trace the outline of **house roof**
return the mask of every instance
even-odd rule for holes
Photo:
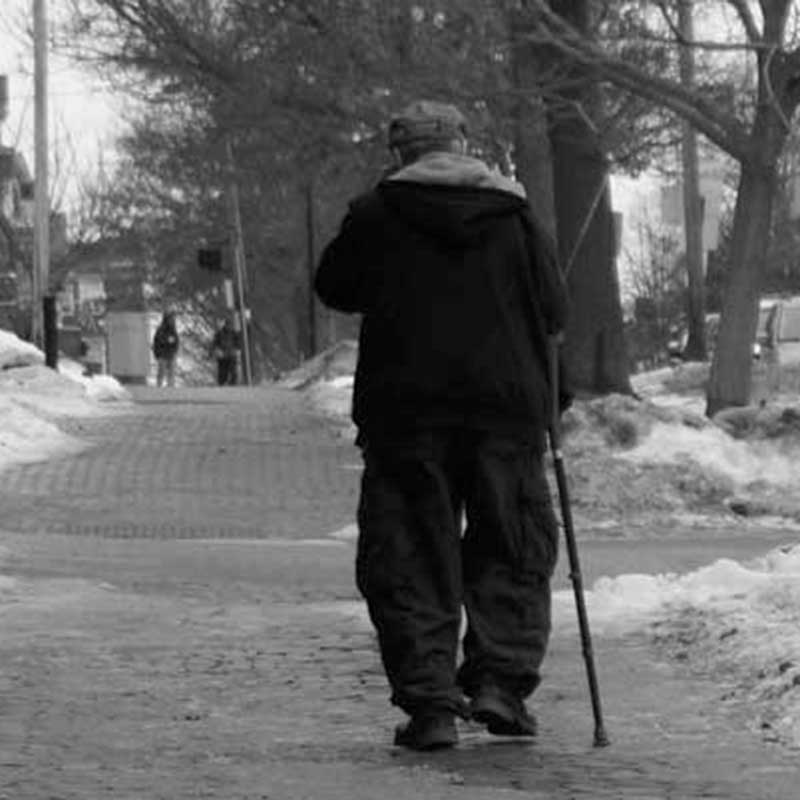
[[[92,273],[100,273],[104,275],[128,271],[132,269],[142,269],[144,258],[139,244],[123,237],[113,237],[91,242],[76,243],[71,246],[65,260],[64,266],[70,271],[77,274]]]

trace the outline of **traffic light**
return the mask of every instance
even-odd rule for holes
[[[197,264],[200,269],[217,272],[222,271],[222,252],[220,248],[200,248],[197,252]]]

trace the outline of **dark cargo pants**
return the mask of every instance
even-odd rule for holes
[[[430,707],[463,711],[463,694],[473,695],[483,683],[493,683],[523,699],[536,688],[550,630],[550,581],[557,555],[557,527],[539,448],[515,439],[471,431],[443,430],[365,444],[365,466],[358,514],[359,534],[356,570],[358,588],[364,596],[378,636],[384,667],[392,690],[392,702],[410,714]],[[463,643],[463,663],[456,671],[462,605],[466,613],[467,628]],[[466,517],[466,529],[462,532],[462,512]]]

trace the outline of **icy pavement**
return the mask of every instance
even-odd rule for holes
[[[533,699],[542,732],[534,743],[499,742],[475,725],[460,725],[461,744],[453,753],[420,756],[391,748],[392,727],[400,715],[390,704],[372,632],[353,584],[352,517],[357,500],[357,454],[350,441],[305,409],[295,392],[277,387],[227,391],[213,388],[166,391],[141,389],[131,411],[69,423],[92,446],[82,452],[4,469],[0,497],[4,511],[0,561],[0,795],[19,800],[98,797],[257,798],[348,800],[523,797],[541,800],[639,800],[660,799],[790,800],[794,790],[795,755],[763,742],[752,707],[732,679],[709,678],[700,659],[658,656],[653,637],[667,653],[673,642],[653,622],[681,623],[688,616],[650,599],[634,624],[605,629],[592,580],[625,572],[658,573],[715,553],[759,555],[766,537],[734,531],[716,542],[597,539],[582,542],[582,559],[596,621],[595,650],[611,748],[594,751],[585,677],[569,592],[558,592],[556,622],[543,683]],[[687,651],[685,629],[677,628],[677,645]],[[665,593],[671,604],[681,594],[674,588]],[[562,563],[557,586],[566,587]]]
[[[544,683],[533,699],[543,730],[536,744],[498,743],[466,725],[458,751],[434,760],[393,752],[389,742],[397,715],[390,707],[371,631],[353,586],[352,566],[358,458],[351,439],[307,411],[313,383],[301,395],[288,389],[141,391],[125,414],[108,414],[74,381],[29,364],[4,371],[1,395],[43,422],[64,428],[91,448],[38,463],[7,465],[0,483],[6,532],[0,532],[0,693],[5,707],[0,726],[0,795],[18,798],[111,796],[338,798],[486,797],[589,798],[720,798],[788,800],[794,796],[795,761],[761,740],[797,745],[798,548],[770,549],[765,543],[793,539],[733,524],[668,539],[618,521],[591,539],[579,528],[589,611],[612,749],[592,752],[590,718],[571,592],[565,582],[562,554],[555,597],[555,631]],[[335,394],[327,413],[345,414],[348,376],[338,374],[315,390]],[[738,541],[737,557],[714,561]],[[597,472],[596,449],[587,449],[589,468]],[[649,441],[637,433],[629,452]],[[681,553],[695,548],[690,567]],[[45,444],[31,449],[45,458]]]

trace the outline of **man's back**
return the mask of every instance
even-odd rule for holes
[[[461,155],[439,153],[414,163],[354,202],[340,234],[324,253],[315,285],[323,301],[336,308],[364,314],[354,400],[354,419],[365,430],[451,425],[502,431],[544,427],[547,418],[546,363],[546,335],[562,326],[564,309],[563,290],[547,240],[534,226],[521,186],[488,170],[482,162]]]

